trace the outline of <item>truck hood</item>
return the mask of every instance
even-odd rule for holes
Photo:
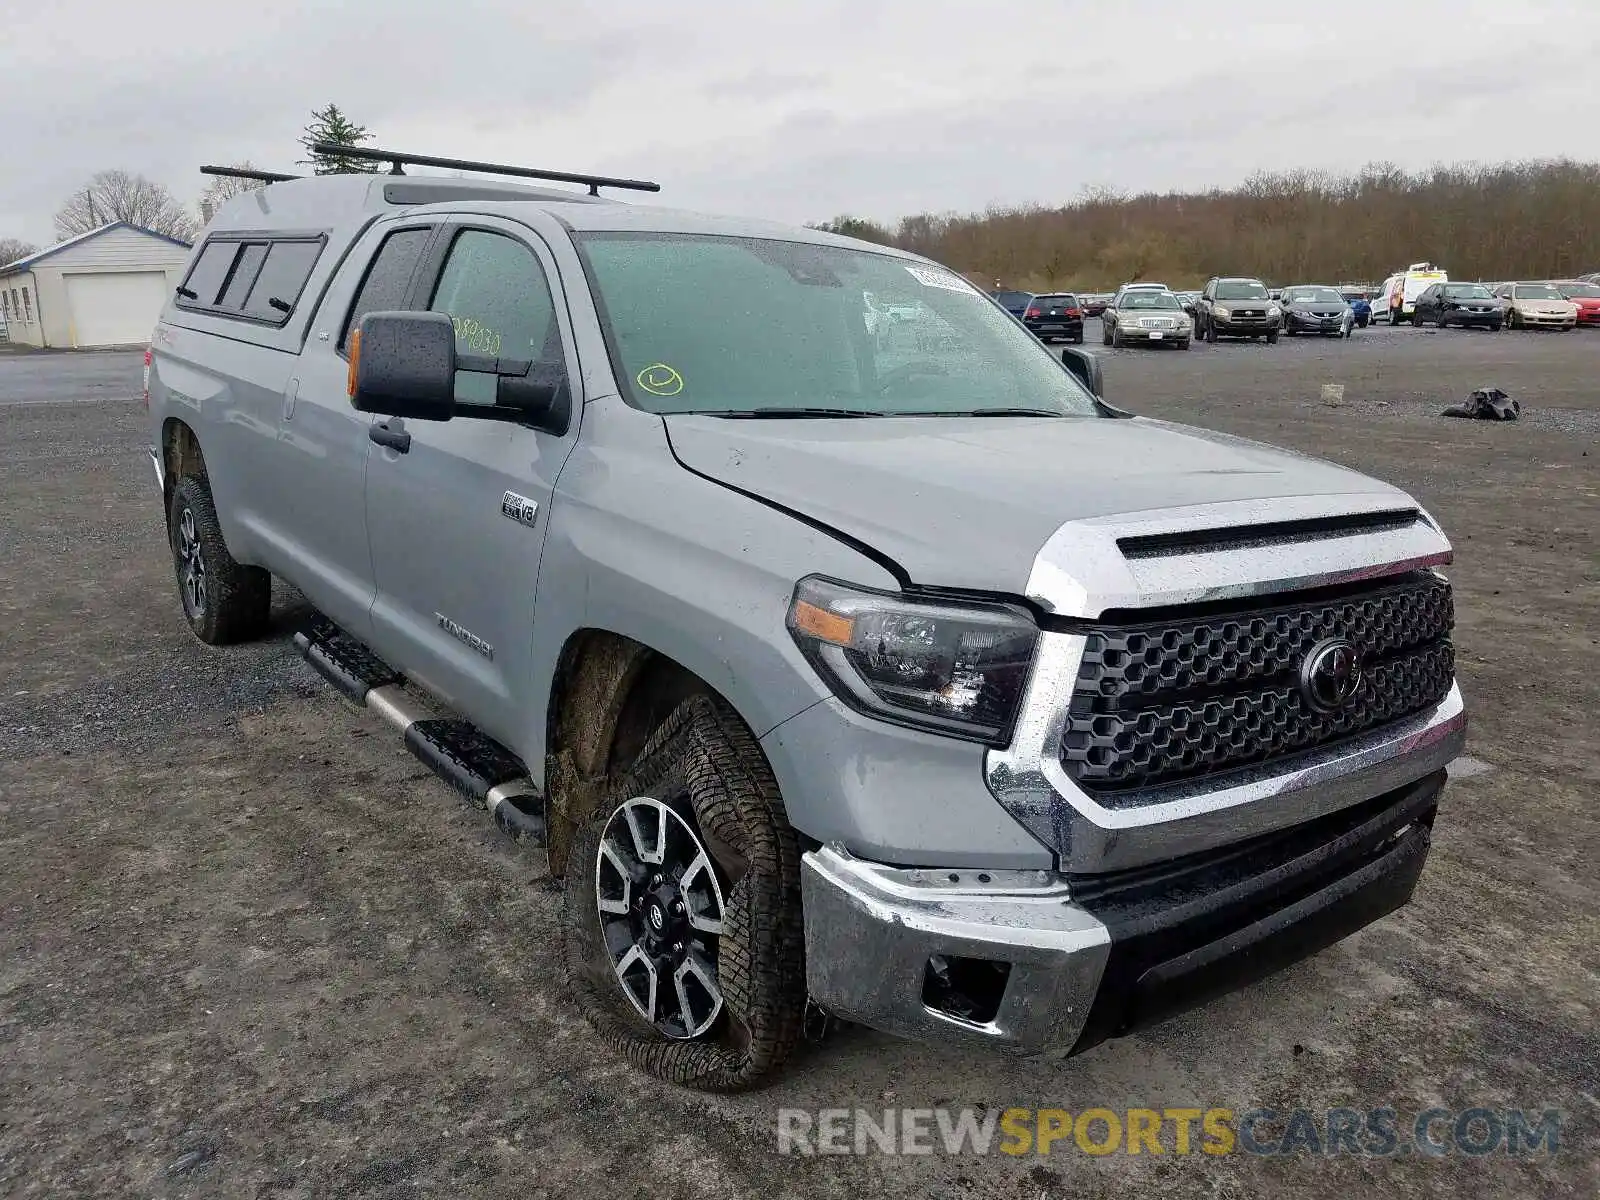
[[[664,419],[679,463],[703,476],[819,522],[893,560],[909,581],[920,586],[1024,594],[1036,555],[1055,531],[1067,521],[1215,502],[1352,494],[1384,494],[1409,503],[1403,492],[1354,472],[1269,445],[1148,418],[999,418],[965,417],[748,420],[673,414]]]

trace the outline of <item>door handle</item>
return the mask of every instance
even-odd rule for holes
[[[369,438],[372,442],[402,454],[408,453],[411,445],[411,435],[407,431],[391,429],[386,423],[374,423],[369,428]]]

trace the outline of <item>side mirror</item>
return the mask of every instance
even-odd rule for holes
[[[1104,394],[1102,369],[1099,360],[1094,355],[1083,349],[1075,347],[1068,347],[1062,351],[1062,363],[1072,373],[1098,398],[1103,398]]]
[[[451,317],[442,313],[382,311],[367,313],[350,339],[349,391],[353,407],[360,412],[431,421],[448,421],[455,413],[455,335]]]
[[[558,434],[566,432],[571,412],[571,388],[563,370],[527,360],[456,354],[455,326],[447,313],[389,311],[368,313],[350,339],[350,395],[356,411],[428,421],[448,421],[457,417],[524,423]]]

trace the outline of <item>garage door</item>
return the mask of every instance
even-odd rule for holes
[[[166,274],[159,272],[68,274],[64,276],[74,344],[81,347],[142,344],[149,341],[167,296]]]

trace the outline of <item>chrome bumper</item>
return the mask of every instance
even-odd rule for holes
[[[1149,1026],[1255,981],[1333,944],[1409,902],[1427,859],[1445,771],[1439,770],[1347,812],[1255,841],[1246,860],[1229,851],[1175,860],[1162,872],[1136,870],[1109,877],[1030,872],[911,870],[872,864],[831,845],[802,856],[808,994],[826,1010],[881,1030],[923,1041],[961,1044],[1034,1057],[1063,1058]]]
[[[859,859],[829,845],[802,857],[802,885],[809,995],[835,1014],[886,1032],[920,1040],[953,1041],[1020,1053],[1065,1056],[1078,1040],[1097,992],[1111,942],[1107,927],[1090,913],[1069,903],[1066,882],[1049,872],[916,870],[897,869]],[[926,970],[933,954],[1004,960],[1013,965],[997,1015],[985,1024],[966,1021],[930,1007],[923,999]]]

